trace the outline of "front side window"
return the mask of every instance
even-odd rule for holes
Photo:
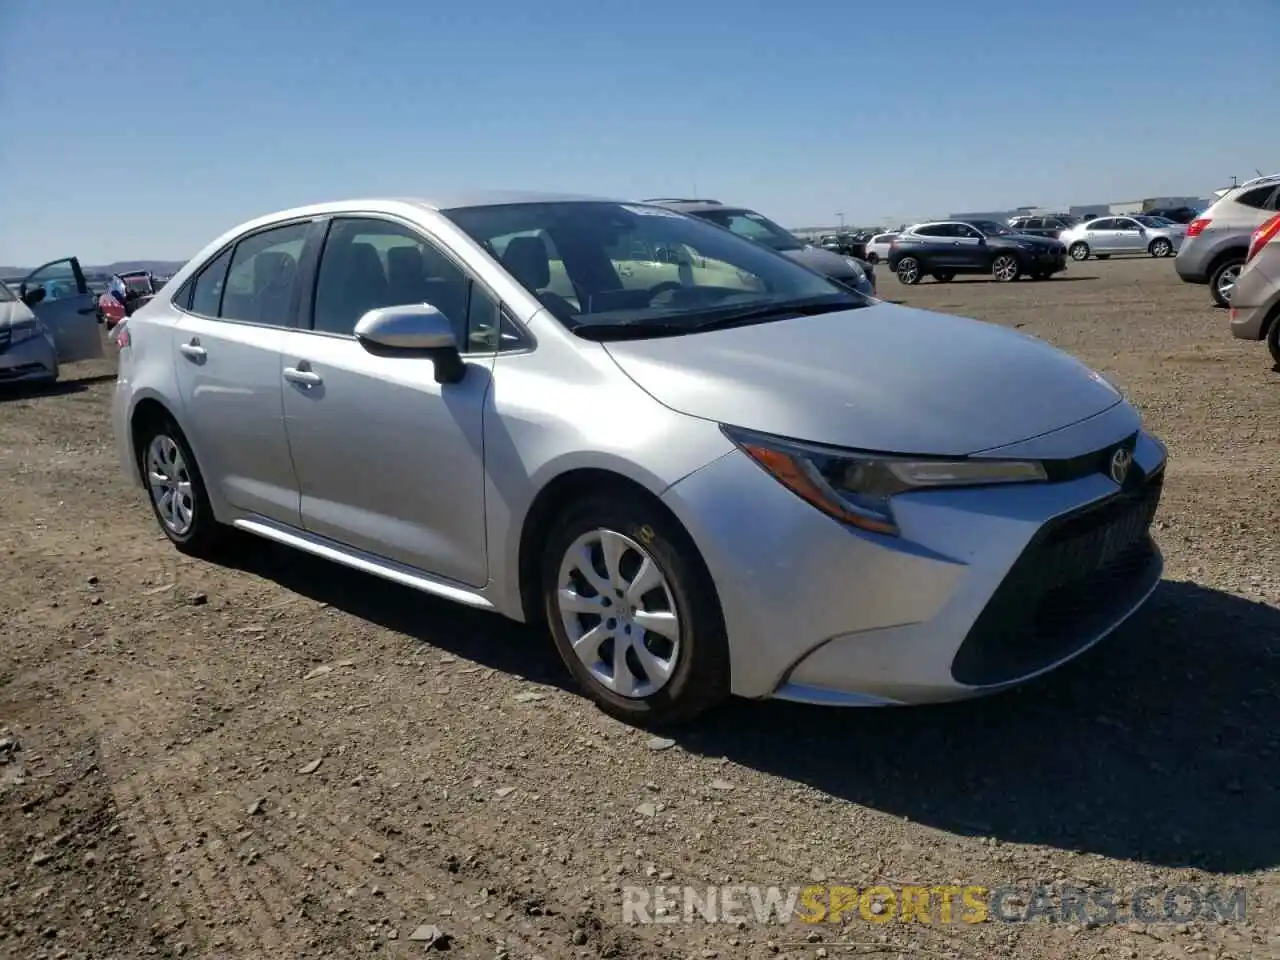
[[[594,335],[605,327],[630,329],[628,335],[673,335],[735,318],[763,322],[782,313],[854,308],[870,301],[740,236],[698,219],[653,206],[592,201],[588,202],[542,202],[447,209],[441,212],[498,259],[503,268],[567,327]]]
[[[300,259],[310,225],[309,221],[270,229],[245,238],[235,246],[221,297],[220,318],[280,326],[288,326]]]
[[[803,249],[803,244],[783,228],[757,213],[750,211],[705,211],[696,215],[748,239],[761,243],[775,250],[782,251]],[[838,242],[840,238],[832,237],[831,241]]]
[[[972,221],[967,224],[977,231],[979,235],[984,235],[990,237],[1008,235],[1013,232],[1009,227],[994,221],[976,220],[978,221]]]
[[[367,218],[339,218],[332,221],[319,262],[313,313],[314,331],[351,336],[359,319],[368,311],[384,307],[429,303],[452,323],[459,348],[465,352],[468,344],[470,280],[460,267],[420,233],[398,222]]]

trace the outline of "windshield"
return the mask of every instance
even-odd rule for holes
[[[1009,235],[1015,232],[1005,225],[994,221],[978,220],[967,222],[986,236],[994,236]]]
[[[125,276],[121,278],[127,290],[145,294],[151,293],[151,285],[150,278],[145,275],[133,275],[131,276]]]
[[[1160,216],[1145,215],[1143,216],[1137,216],[1133,218],[1144,226],[1154,228],[1171,226],[1175,225],[1172,221]]]
[[[17,300],[17,298],[9,288],[0,280],[0,302],[11,302]]]
[[[803,248],[803,243],[797,238],[780,226],[757,213],[745,210],[711,210],[698,212],[694,215],[728,229],[732,232],[778,251],[798,250]]]
[[[586,325],[650,326],[658,333],[689,332],[706,321],[743,310],[756,316],[771,309],[784,314],[791,306],[829,305],[836,310],[868,305],[868,299],[731,232],[696,218],[654,206],[591,201],[587,202],[545,202],[458,208],[440,211],[488,251],[566,327],[573,329]]]

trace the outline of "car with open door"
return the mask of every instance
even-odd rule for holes
[[[56,380],[59,364],[102,357],[104,352],[98,323],[96,298],[89,287],[78,259],[71,257],[49,262],[35,269],[19,282],[16,299],[21,302],[16,306],[6,303],[0,330],[0,380]],[[39,346],[42,341],[50,345],[52,352]]]

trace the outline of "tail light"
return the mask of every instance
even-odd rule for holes
[[[1246,263],[1252,260],[1261,249],[1280,233],[1280,214],[1277,214],[1266,221],[1253,232],[1246,259]]]
[[[126,349],[130,344],[130,337],[127,320],[118,324],[112,332],[112,337],[115,344],[119,349]]]
[[[1199,236],[1210,223],[1211,219],[1202,218],[1198,218],[1193,220],[1187,225],[1186,236],[1188,238]]]

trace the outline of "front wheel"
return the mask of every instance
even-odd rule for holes
[[[1164,258],[1170,256],[1173,252],[1171,243],[1168,239],[1162,238],[1156,238],[1149,246],[1149,252],[1152,257],[1157,258]]]
[[[997,282],[1011,282],[1016,280],[1021,272],[1016,257],[1010,254],[1001,254],[995,258],[992,264],[992,275]]]
[[[1076,242],[1071,245],[1069,249],[1069,254],[1074,261],[1083,261],[1088,259],[1090,252],[1088,245],[1083,242]]]
[[[919,261],[913,257],[903,257],[897,264],[896,274],[900,282],[906,285],[914,285],[919,283],[921,278],[921,270]]]
[[[1236,288],[1236,284],[1244,264],[1243,258],[1233,258],[1219,264],[1211,274],[1209,282],[1211,294],[1216,304],[1221,307],[1229,307]]]
[[[139,447],[140,468],[148,491],[150,503],[163,532],[180,551],[197,556],[208,556],[221,542],[222,531],[213,515],[202,476],[190,447],[181,431],[171,419],[151,424],[141,432]]]
[[[1280,317],[1277,317],[1272,320],[1267,337],[1267,346],[1276,368],[1280,370]]]
[[[558,651],[575,679],[604,711],[628,723],[660,727],[686,722],[722,703],[731,692],[728,641],[714,585],[685,530],[661,508],[637,496],[611,496],[576,504],[556,525],[547,541],[542,570],[544,608]]]

